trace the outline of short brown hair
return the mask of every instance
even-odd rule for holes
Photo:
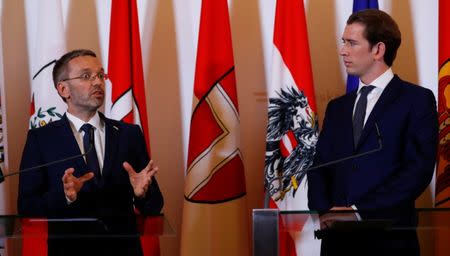
[[[394,61],[399,47],[401,43],[401,34],[397,24],[388,14],[382,11],[375,9],[367,9],[354,13],[349,17],[347,21],[347,25],[355,23],[359,23],[365,26],[365,29],[363,35],[368,41],[371,47],[380,42],[384,42],[386,49],[384,56],[384,61],[388,66],[392,66],[393,62]]]
[[[52,75],[55,88],[56,88],[58,83],[62,80],[66,78],[63,77],[67,76],[67,66],[70,61],[71,60],[77,57],[84,56],[89,56],[96,57],[96,55],[93,51],[86,49],[78,49],[71,51],[63,55],[60,59],[56,60],[53,70]]]

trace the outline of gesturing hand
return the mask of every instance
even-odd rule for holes
[[[91,172],[87,173],[82,176],[78,178],[73,175],[74,171],[74,168],[67,168],[62,178],[63,183],[64,187],[64,192],[68,200],[72,202],[76,200],[78,192],[80,191],[85,182],[93,178],[95,173]]]
[[[150,160],[150,161],[146,167],[138,173],[134,170],[132,166],[127,162],[124,162],[123,165],[124,168],[127,172],[129,176],[130,182],[133,188],[135,196],[140,198],[144,197],[148,189],[148,188],[152,181],[152,177],[155,175],[159,168],[153,164],[153,160]]]

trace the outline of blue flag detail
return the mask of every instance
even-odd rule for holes
[[[361,10],[368,9],[377,9],[379,8],[378,4],[378,0],[354,0],[353,3],[353,13]]]

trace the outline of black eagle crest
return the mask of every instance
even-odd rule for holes
[[[303,171],[312,165],[318,133],[318,126],[315,114],[310,107],[306,96],[294,86],[275,92],[277,96],[269,99],[268,120],[266,143],[265,172],[265,186],[269,195],[275,196],[275,200],[282,200],[287,192],[293,189],[294,196],[297,190],[292,184],[291,179],[295,179],[299,185],[307,173]],[[282,138],[289,132],[293,133],[297,144],[292,150],[289,155],[283,156],[280,147]]]

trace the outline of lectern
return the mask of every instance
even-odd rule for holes
[[[164,215],[148,216],[136,216],[137,230],[121,230],[117,231],[109,229],[109,223],[114,222],[121,222],[121,217],[115,216],[80,218],[31,218],[23,216],[11,215],[4,215],[0,217],[0,245],[4,246],[8,240],[21,240],[23,244],[28,241],[39,240],[44,241],[48,238],[104,238],[128,238],[132,237],[163,236],[174,236],[175,232],[167,220]]]
[[[320,249],[320,240],[323,236],[350,233],[354,234],[363,233],[372,233],[388,231],[391,232],[402,232],[406,227],[395,227],[389,219],[379,220],[369,220],[346,222],[340,222],[331,229],[325,230],[320,230],[319,215],[316,211],[280,211],[276,209],[253,209],[253,255],[258,256],[275,256],[279,255],[280,247],[279,238],[280,234],[284,234],[297,232],[301,232],[302,236],[313,243]],[[416,230],[419,238],[421,255],[450,255],[450,208],[417,208],[419,222],[417,227],[408,227]],[[445,241],[438,243],[437,241]]]

